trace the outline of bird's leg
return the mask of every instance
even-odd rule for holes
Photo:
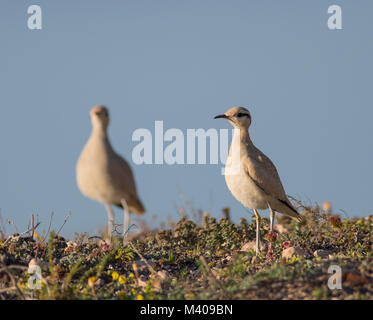
[[[106,207],[108,215],[108,224],[107,237],[107,241],[110,245],[111,244],[111,240],[112,236],[114,221],[114,213],[110,205],[106,205]]]
[[[269,260],[273,262],[274,260],[274,256],[273,252],[274,242],[275,242],[277,237],[276,234],[275,232],[274,234],[274,226],[275,212],[268,203],[268,205],[270,212],[270,231],[268,235],[269,245],[267,255],[266,255]]]
[[[128,235],[129,228],[130,216],[129,209],[127,203],[124,199],[121,199],[121,203],[123,207],[124,213],[123,233],[123,244],[124,246],[127,245]]]
[[[275,213],[274,211],[269,204],[268,205],[270,212],[270,232],[273,232],[274,230],[274,223]]]
[[[256,253],[257,255],[260,251],[260,226],[261,218],[257,210],[255,209],[252,210],[254,211],[256,218]]]

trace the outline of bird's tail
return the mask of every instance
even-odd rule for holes
[[[297,216],[290,216],[292,219],[298,222],[302,222],[303,220],[303,218],[298,212]]]
[[[288,216],[294,220],[298,222],[302,222],[303,220],[303,218],[293,206],[290,202],[282,200],[279,200],[283,206],[283,209],[285,210],[279,211],[282,213]]]
[[[127,201],[127,203],[129,211],[134,213],[138,215],[142,215],[145,213],[145,209],[142,203],[137,197],[133,197],[130,201]],[[124,209],[122,204],[117,204],[117,206],[123,209]]]
[[[143,215],[145,213],[145,209],[141,201],[137,198],[132,200],[130,204],[130,211],[138,215]]]

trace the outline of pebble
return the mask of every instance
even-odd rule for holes
[[[275,224],[274,227],[275,230],[281,234],[289,232],[288,231],[288,229],[282,225],[280,224]]]
[[[282,253],[282,257],[286,259],[289,259],[293,257],[294,256],[302,257],[306,257],[310,255],[304,250],[298,247],[290,247],[288,248],[283,250]]]
[[[256,243],[255,241],[250,241],[246,243],[242,246],[242,247],[240,251],[245,252],[249,252],[251,250],[255,251]],[[264,248],[262,241],[260,244],[260,250],[263,250]]]
[[[313,255],[316,257],[326,258],[330,258],[328,257],[330,256],[332,252],[328,250],[320,249],[315,251],[314,251]]]

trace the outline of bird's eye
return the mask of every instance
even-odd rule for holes
[[[248,118],[248,114],[243,113],[239,113],[238,112],[237,117],[242,117],[247,116]]]

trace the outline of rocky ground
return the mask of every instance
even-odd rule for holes
[[[263,243],[261,255],[254,256],[255,220],[249,224],[244,218],[238,225],[229,221],[229,209],[224,210],[224,217],[218,221],[205,213],[199,224],[185,218],[163,230],[145,231],[132,238],[128,246],[124,247],[117,238],[110,246],[97,237],[90,238],[85,234],[77,236],[74,240],[68,241],[52,232],[44,237],[35,234],[11,235],[0,240],[0,299],[290,299],[373,299],[373,216],[357,219],[348,219],[316,207],[304,207],[300,210],[305,219],[301,224],[280,216],[274,233],[268,232],[268,220],[262,219],[261,226]],[[330,277],[338,278],[337,270],[341,270],[341,288],[329,289],[328,282],[337,285]],[[41,281],[31,270],[41,269]],[[32,289],[37,283],[41,286]]]

